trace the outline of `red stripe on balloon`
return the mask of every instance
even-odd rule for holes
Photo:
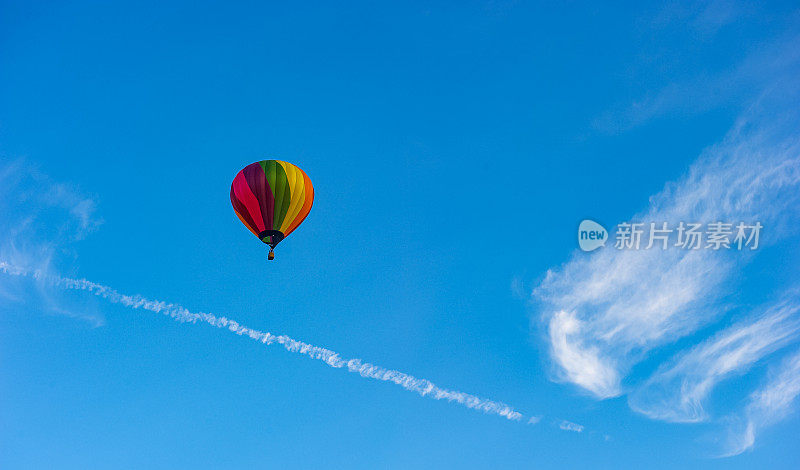
[[[236,198],[243,204],[259,232],[264,231],[265,229],[264,221],[258,201],[248,185],[245,176],[241,170],[234,179],[232,185]]]
[[[259,232],[254,222],[248,212],[245,206],[236,198],[233,186],[232,184],[230,195],[232,205],[235,211],[250,230],[256,234]]]

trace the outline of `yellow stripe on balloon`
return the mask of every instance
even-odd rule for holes
[[[279,230],[283,231],[287,224],[291,222],[291,216],[294,198],[296,197],[296,189],[294,188],[296,180],[296,173],[294,165],[287,162],[279,161],[277,162],[283,167],[287,177],[287,184],[289,191],[289,202],[286,213]]]
[[[298,214],[284,233],[287,236],[297,228],[304,220],[309,213],[313,204],[314,196],[314,189],[310,180],[303,170],[298,168],[299,172],[303,179],[303,193],[304,191],[303,203]]]
[[[305,197],[305,190],[303,182],[302,175],[298,175],[296,186],[297,186],[298,200],[293,202],[294,207],[291,210],[291,212],[287,218],[283,227],[282,226],[282,230],[288,230],[288,229],[296,219],[302,208]]]
[[[283,231],[287,229],[300,211],[304,197],[304,187],[302,175],[297,167],[287,162],[278,161],[284,168],[287,174],[287,181],[290,188],[290,203],[285,217],[280,230]]]
[[[296,169],[292,201],[283,229],[287,229],[297,216],[300,211],[305,196],[304,185],[304,181],[300,172]]]
[[[282,223],[282,226],[289,217],[291,212],[292,202],[295,196],[294,184],[296,179],[295,170],[295,166],[287,162],[281,161],[275,161],[283,168],[286,175],[287,182],[289,203],[287,207],[287,210]]]

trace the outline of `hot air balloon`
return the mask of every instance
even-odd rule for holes
[[[287,162],[275,160],[265,160],[248,165],[238,173],[232,182],[230,196],[234,210],[241,221],[253,234],[270,247],[268,259],[274,260],[274,247],[296,229],[308,215],[313,204],[314,194],[312,183],[306,173],[296,166]]]

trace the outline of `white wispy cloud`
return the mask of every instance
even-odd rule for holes
[[[4,229],[4,240],[7,244],[13,241],[19,242],[21,238],[31,238],[38,243],[50,242],[57,238],[59,242],[81,240],[101,225],[103,220],[96,216],[97,206],[94,199],[84,194],[74,185],[55,181],[47,175],[38,170],[37,166],[23,159],[19,159],[4,165],[0,170],[0,205],[5,210],[1,222]]]
[[[564,420],[559,423],[559,428],[562,430],[575,432],[582,433],[585,427],[579,424]]]
[[[37,169],[36,165],[21,158],[0,166],[0,258],[14,265],[46,272],[55,269],[56,259],[75,258],[74,246],[101,225],[102,221],[96,214],[96,204],[93,198],[85,195],[73,185],[57,182]],[[52,291],[37,284],[35,294],[47,313],[85,320],[95,327],[101,326],[105,323],[102,314],[86,310],[84,305],[76,307]],[[6,305],[21,304],[31,300],[28,286],[22,287],[10,282],[0,282],[0,296],[6,300]]]
[[[30,270],[0,261],[0,271],[10,276],[29,276],[40,282],[65,289],[86,291],[110,302],[134,309],[144,310],[165,315],[179,322],[202,323],[250,338],[265,345],[280,344],[288,351],[301,354],[323,362],[332,368],[343,369],[364,377],[395,384],[407,390],[435,400],[442,400],[454,403],[489,414],[497,415],[517,422],[523,418],[522,414],[503,403],[478,397],[464,392],[442,388],[425,379],[421,379],[399,371],[387,369],[355,358],[351,359],[342,358],[339,354],[331,350],[299,341],[285,335],[277,335],[247,327],[229,318],[208,313],[195,313],[179,305],[162,301],[147,299],[137,295],[131,296],[120,293],[110,287],[82,279],[75,279]]]
[[[662,249],[618,250],[610,246],[590,254],[575,252],[565,265],[548,270],[542,282],[533,291],[554,371],[554,380],[573,383],[599,400],[626,394],[630,408],[651,418],[675,422],[694,422],[710,419],[707,404],[716,386],[724,380],[747,371],[779,349],[798,340],[800,297],[795,290],[782,300],[756,309],[743,309],[727,298],[739,284],[744,269],[755,256],[800,231],[800,138],[796,131],[800,117],[792,104],[798,102],[797,86],[777,86],[763,95],[732,128],[722,142],[706,149],[683,177],[650,198],[647,208],[625,221],[645,222],[642,247],[647,245],[649,223],[667,223],[674,228],[679,222],[760,222],[764,226],[759,251]],[[734,455],[753,445],[756,432],[787,413],[797,393],[795,363],[790,361],[771,383],[752,395],[748,406],[732,427],[724,455]],[[654,349],[670,345],[732,313],[740,320],[710,336],[706,335],[659,367],[645,380],[629,377],[632,367],[649,358]],[[797,64],[797,52],[775,59],[788,62],[770,65],[784,70]],[[788,264],[781,269],[800,271]]]
[[[551,356],[556,366],[556,378],[579,386],[601,399],[623,394],[622,380],[632,365],[640,361],[653,348],[670,343],[714,319],[724,311],[716,303],[725,290],[722,286],[753,254],[740,251],[687,250],[673,247],[669,249],[618,250],[609,246],[589,255],[577,251],[565,265],[548,271],[543,281],[533,292],[535,299],[541,304]],[[674,227],[680,222],[759,221],[764,225],[761,248],[797,231],[797,204],[800,199],[800,142],[795,136],[776,140],[774,135],[753,128],[743,118],[721,144],[709,148],[691,167],[687,176],[650,198],[649,208],[629,220],[648,222],[667,222]],[[648,230],[642,238],[647,241]]]
[[[600,397],[608,397],[617,394],[620,378],[618,371],[606,361],[602,360],[598,347],[585,344],[582,338],[585,334],[583,323],[572,313],[563,310],[558,312],[549,321],[549,337],[552,355],[562,368],[563,378],[588,390]]]
[[[738,455],[754,446],[756,433],[765,427],[787,418],[794,410],[800,390],[800,352],[796,352],[788,358],[771,374],[770,380],[761,388],[752,393],[742,416],[734,419],[734,423],[730,428],[720,456],[731,456]]]
[[[667,365],[663,366],[629,396],[629,403],[632,409],[651,418],[675,422],[697,422],[707,419],[704,402],[719,382],[738,373],[744,372],[761,359],[795,339],[800,331],[800,298],[793,296],[768,308],[763,312],[751,316],[721,331],[711,338],[692,348]]]

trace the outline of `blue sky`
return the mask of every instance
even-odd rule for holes
[[[799,459],[797,398],[800,388],[798,236],[800,12],[790,1],[758,6],[728,2],[602,7],[592,4],[543,5],[518,2],[347,5],[207,2],[62,3],[0,1],[0,263],[0,391],[0,467],[5,468],[436,468],[793,468]],[[514,421],[415,393],[202,323],[183,323],[64,285],[64,279],[85,279],[118,291],[228,318],[253,329],[289,337],[511,407],[525,416]],[[314,183],[317,198],[308,219],[266,260],[266,249],[237,221],[228,198],[231,180],[243,166],[266,157],[289,161],[303,168]],[[610,229],[620,221],[760,220],[765,226],[760,249],[750,252],[577,250],[576,228],[587,217]]]

